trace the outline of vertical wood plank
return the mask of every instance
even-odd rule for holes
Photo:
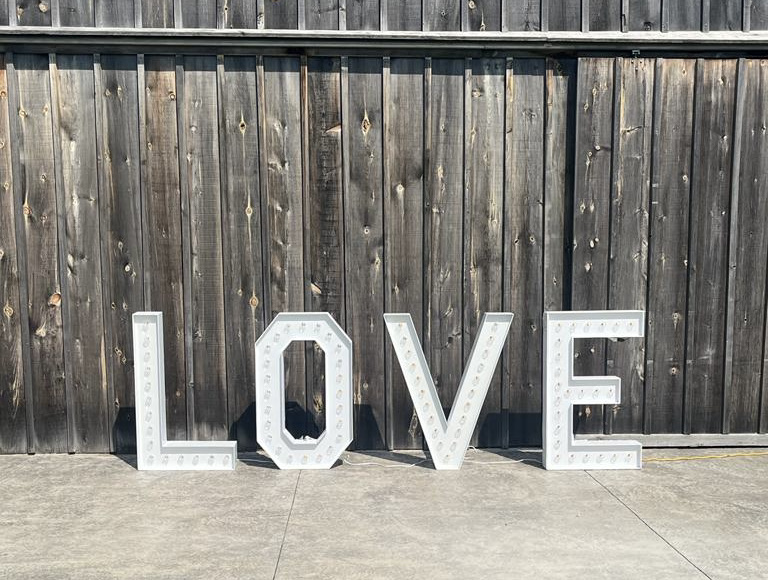
[[[768,0],[751,0],[749,20],[750,24],[750,30],[764,30],[768,29]]]
[[[173,57],[159,56],[145,58],[145,90],[142,120],[145,139],[145,184],[143,200],[145,218],[143,233],[146,308],[164,313],[164,328],[166,397],[168,439],[184,439],[187,435],[187,388],[184,319],[184,298],[182,253],[181,194],[178,144],[175,61]]]
[[[66,330],[65,351],[66,373],[70,391],[68,414],[71,426],[69,448],[75,452],[107,452],[110,448],[108,421],[106,352],[101,277],[99,196],[96,149],[93,57],[59,55],[51,69],[55,107],[53,118],[58,132],[55,140],[59,145],[57,169],[60,191],[57,190],[59,222],[63,230],[61,253],[66,269],[63,292],[63,317]]]
[[[463,283],[464,304],[463,311],[463,364],[467,362],[485,312],[502,312],[503,274],[498,265],[503,263],[503,243],[502,234],[504,199],[504,125],[506,60],[490,59],[473,59],[467,63],[465,103],[465,116],[466,122],[464,138],[465,150],[464,245]],[[471,444],[488,447],[502,447],[506,442],[502,437],[501,399],[502,393],[502,369],[505,359],[499,364],[490,386]]]
[[[183,28],[217,28],[217,11],[216,0],[177,0],[180,10],[175,10],[176,26]]]
[[[140,0],[95,0],[94,10],[95,24],[98,27],[135,27],[135,11],[134,2],[139,2]]]
[[[109,404],[113,449],[118,452],[135,452],[134,368],[131,314],[144,308],[144,268],[142,242],[139,117],[139,104],[137,62],[136,57],[103,55],[97,68],[100,79],[96,80],[101,90],[97,91],[97,134],[102,149],[99,153],[100,165],[100,199],[103,291],[106,307],[107,347],[107,372],[110,382],[110,396]]]
[[[401,2],[396,0],[380,0],[386,4],[386,30],[394,31],[407,30],[422,31],[422,1]]]
[[[380,30],[380,0],[346,0],[346,30]]]
[[[725,380],[729,382],[724,431],[738,433],[753,433],[758,431],[762,386],[765,313],[766,266],[768,262],[768,232],[764,226],[768,221],[768,156],[768,137],[764,128],[768,122],[768,103],[764,97],[768,88],[768,60],[746,59],[741,67],[739,83],[743,88],[741,114],[741,164],[737,178],[738,198],[732,201],[733,225],[730,253],[732,279],[729,283],[729,302],[733,301],[732,314],[729,320],[732,354],[732,372]]]
[[[259,14],[258,3],[254,0],[218,0],[217,16],[219,28],[251,29],[255,29],[259,27],[260,16],[263,18],[263,14]]]
[[[51,0],[15,0],[11,0],[14,11],[11,17],[11,23],[20,26],[52,26],[52,4]]]
[[[192,357],[194,393],[194,422],[190,430],[191,437],[200,440],[222,440],[228,437],[227,414],[227,390],[222,257],[222,224],[218,128],[217,73],[215,57],[184,57],[183,127],[186,165],[186,179],[181,180],[187,189],[181,195],[187,197],[189,210],[189,227],[192,262],[186,266],[191,272],[191,287]]]
[[[308,185],[305,206],[306,242],[308,246],[308,263],[306,264],[309,286],[306,290],[306,310],[328,312],[345,327],[344,251],[344,226],[342,192],[341,89],[340,62],[339,58],[310,58],[307,63],[308,127],[307,155],[308,163],[307,181]],[[310,434],[317,437],[325,429],[325,367],[320,347],[315,344],[313,348],[311,382],[308,388],[308,405],[313,423]]]
[[[581,30],[581,0],[564,0],[560,1],[554,0],[549,0],[549,19],[548,28],[550,31],[573,30]]]
[[[609,58],[581,58],[579,62],[579,75],[577,93],[575,188],[573,219],[573,247],[572,306],[573,310],[602,310],[607,307],[610,215],[611,165],[614,76],[614,61]],[[575,375],[605,375],[605,344],[603,339],[581,339],[574,343]],[[602,409],[598,406],[576,406],[575,427],[579,433],[601,432],[603,427]]]
[[[349,154],[344,163],[349,174],[348,188],[345,192],[346,271],[347,331],[353,342],[355,416],[355,446],[359,449],[381,449],[386,447],[385,350],[383,319],[384,307],[384,234],[382,184],[383,177],[382,152],[383,127],[382,92],[382,60],[349,58],[347,103],[348,115],[344,121]]]
[[[613,152],[614,182],[611,211],[608,309],[614,310],[646,310],[648,265],[649,213],[649,201],[651,180],[651,151],[653,132],[654,59],[624,58],[617,61],[618,70]],[[607,343],[607,373],[622,378],[621,403],[608,409],[605,428],[608,433],[639,433],[643,432],[644,400],[644,371],[645,347],[641,339]]]
[[[650,233],[646,349],[646,366],[645,433],[682,433],[683,399],[685,377],[685,346],[687,322],[687,293],[689,230],[689,213],[692,167],[693,117],[696,64],[694,60],[658,59],[654,108],[654,147],[652,155],[652,182],[649,225]]]
[[[461,29],[460,0],[423,0],[422,5],[423,15],[423,30],[428,31],[456,31]]]
[[[743,0],[715,0],[710,2],[709,22],[710,30],[725,30],[738,31],[742,30],[743,14]]]
[[[15,181],[17,202],[23,209],[22,233],[27,267],[28,309],[28,327],[31,368],[27,378],[29,382],[27,392],[33,395],[27,399],[33,420],[27,424],[30,434],[30,452],[64,452],[68,450],[66,397],[63,341],[62,299],[59,265],[53,137],[48,57],[43,55],[16,55],[14,61],[18,91],[18,110],[14,111],[16,122],[13,154],[20,169]]]
[[[628,29],[631,31],[657,31],[661,30],[661,0],[643,0],[640,2],[636,1],[629,1]],[[690,19],[693,15],[686,15]]]
[[[264,9],[264,16],[265,28],[278,29],[298,29],[298,4],[297,0],[265,0]]]
[[[136,2],[141,1],[141,8],[142,26],[146,28],[174,28],[174,0],[134,0]]]
[[[728,271],[727,253],[729,234],[732,142],[735,101],[736,60],[699,60],[697,64],[693,177],[691,201],[690,263],[687,342],[686,351],[685,432],[718,433],[722,427],[722,404],[723,400],[726,294]]]
[[[58,26],[67,27],[93,27],[95,23],[94,14],[94,0],[58,0]],[[124,3],[129,5],[129,2]]]
[[[505,4],[506,12],[506,30],[513,31],[536,31],[541,30],[541,0],[506,0]]]
[[[504,372],[504,381],[509,389],[509,445],[539,444],[540,440],[541,402],[541,324],[543,308],[543,243],[544,167],[545,59],[510,59],[507,66],[504,231],[504,311],[516,313],[517,322],[510,331],[507,363]]]
[[[392,58],[384,72],[385,124],[384,174],[385,282],[385,311],[411,314],[417,333],[422,337],[423,321],[423,290],[424,166],[424,102],[423,97],[424,61],[420,59]],[[420,448],[422,444],[421,431],[413,405],[397,362],[388,347],[386,369],[388,388],[387,436],[389,449],[405,449]]]
[[[224,273],[228,419],[230,429],[229,438],[237,440],[239,449],[252,450],[256,448],[255,402],[253,388],[255,378],[253,345],[264,330],[264,318],[261,204],[259,164],[253,160],[259,157],[258,95],[255,57],[224,57],[219,64],[220,115]]]
[[[425,308],[424,346],[434,381],[447,417],[461,378],[463,366],[462,314],[463,310],[462,285],[464,119],[464,59],[432,59],[429,90],[426,97],[429,101],[425,146],[427,154],[425,194],[424,290]]]
[[[304,312],[304,275],[302,183],[303,179],[302,160],[302,131],[300,61],[296,58],[280,58],[264,57],[264,83],[258,88],[263,91],[265,127],[264,154],[267,161],[266,183],[267,189],[267,212],[269,239],[269,278],[266,282],[270,310],[269,319],[281,312]],[[293,348],[284,353],[286,376],[287,427],[293,434],[306,434],[306,405],[307,397],[304,349]]]
[[[665,0],[664,5],[664,9],[668,11],[668,16],[669,20],[668,27],[668,31],[697,31],[702,29],[702,0],[679,0],[672,2]]]
[[[468,31],[501,31],[501,0],[468,0],[467,4],[468,16]]]
[[[335,30],[339,28],[339,0],[305,0],[305,25],[307,30]]]
[[[622,25],[621,20],[622,15],[621,11],[622,5],[615,0],[590,0],[589,27],[589,31],[616,31],[621,30]],[[637,2],[631,3],[636,4]]]
[[[22,324],[20,289],[21,279],[27,274],[20,270],[19,249],[16,239],[17,205],[14,200],[14,177],[12,169],[11,149],[15,144],[11,137],[9,113],[8,87],[5,57],[0,64],[0,309],[0,405],[0,450],[4,453],[25,453],[27,449],[26,397],[24,387]]]

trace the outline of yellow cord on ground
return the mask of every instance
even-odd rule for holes
[[[682,461],[705,460],[738,457],[745,457],[764,456],[768,455],[768,451],[762,451],[760,452],[749,452],[731,453],[715,455],[697,456],[669,457],[644,459],[644,463],[653,462],[669,462]]]

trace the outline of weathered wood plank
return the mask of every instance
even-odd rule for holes
[[[265,284],[270,310],[268,314],[269,321],[280,312],[300,312],[305,310],[304,291],[304,258],[302,190],[303,173],[302,166],[302,124],[300,62],[298,58],[270,58],[264,57],[264,83],[258,88],[264,94],[264,152],[267,162],[266,180],[267,192],[267,212],[269,239],[269,277]],[[305,364],[304,348],[291,348],[284,353],[286,373],[286,401],[287,407],[286,426],[293,435],[305,435],[307,426]]]
[[[381,449],[386,447],[385,347],[383,318],[384,308],[384,247],[383,200],[381,189],[383,176],[382,153],[383,128],[382,91],[382,61],[378,59],[350,59],[348,73],[348,95],[343,95],[347,100],[348,116],[344,122],[345,137],[348,141],[348,155],[345,159],[345,169],[348,173],[348,187],[345,192],[345,245],[346,267],[347,331],[353,342],[354,375],[353,380],[355,411],[354,417],[355,435],[354,446],[359,449]]]
[[[169,439],[182,439],[187,437],[187,397],[186,356],[184,334],[184,289],[183,285],[181,203],[175,61],[173,57],[152,56],[145,59],[144,102],[140,113],[145,139],[143,144],[144,168],[143,208],[144,216],[143,239],[145,274],[145,306],[152,311],[163,311],[164,333],[167,428]]]
[[[265,28],[280,29],[298,29],[298,4],[297,0],[265,0],[264,9],[264,14]]]
[[[228,437],[227,402],[227,389],[222,256],[222,220],[220,178],[217,91],[217,70],[215,57],[185,57],[184,64],[183,137],[186,179],[181,180],[186,187],[181,196],[187,196],[192,263],[185,265],[191,272],[191,291],[192,353],[194,396],[194,424],[190,426],[190,437],[199,440],[222,440]]]
[[[502,19],[501,12],[501,0],[468,0],[467,8],[468,12],[468,30],[473,31],[500,31]]]
[[[741,157],[740,170],[737,177],[738,203],[732,202],[732,212],[735,212],[735,229],[732,233],[731,254],[732,279],[729,284],[729,301],[733,301],[732,316],[729,321],[732,353],[732,372],[730,377],[726,376],[729,386],[724,427],[726,432],[753,433],[759,431],[759,416],[763,378],[763,360],[765,317],[766,266],[768,258],[768,195],[768,137],[764,128],[768,122],[768,102],[765,97],[768,86],[768,60],[748,59],[741,66],[739,83],[743,86],[742,104]]]
[[[339,0],[305,0],[305,25],[307,30],[337,30],[339,27]]]
[[[661,30],[662,19],[661,14],[661,0],[644,0],[640,2],[636,1],[629,1],[629,14],[627,18],[627,26],[629,31],[657,31]],[[675,0],[675,3],[680,0]]]
[[[572,220],[573,200],[569,192],[573,179],[573,140],[568,137],[574,134],[574,107],[569,106],[575,97],[576,81],[576,61],[572,59],[548,59],[546,74],[546,115],[544,165],[545,169],[544,242],[543,256],[544,266],[543,299],[545,311],[568,309],[570,304],[569,281],[569,268],[570,242],[572,234]]]
[[[11,0],[10,6],[11,10],[10,15],[11,25],[26,26],[52,26],[52,4],[51,0]]]
[[[460,4],[459,0],[423,0],[422,4],[423,16],[423,30],[428,31],[445,31],[452,30],[456,31],[461,29],[461,21]]]
[[[217,14],[218,24],[218,28],[253,29],[259,28],[260,19],[263,18],[263,14],[259,15],[258,3],[254,0],[218,0]],[[270,2],[273,0],[266,0]]]
[[[54,20],[58,16],[58,22],[53,23],[59,26],[68,27],[76,26],[79,27],[91,27],[95,25],[94,0],[58,0],[57,5],[53,6],[58,10],[58,14],[53,15]],[[124,3],[129,5],[129,2]]]
[[[345,322],[343,190],[341,124],[341,74],[339,58],[310,58],[307,62],[307,137],[306,148],[307,170],[307,197],[305,201],[305,232],[308,256],[305,268],[309,284],[305,289],[306,310],[328,312],[344,327]],[[311,417],[310,436],[318,436],[325,429],[325,367],[321,349],[315,344],[310,358],[312,367],[307,404]]]
[[[750,30],[764,30],[768,29],[768,0],[751,0],[750,15],[749,13]]]
[[[581,30],[581,0],[549,0],[549,17],[548,30],[554,31],[563,30]]]
[[[259,128],[256,59],[247,57],[227,57],[219,60],[220,130],[222,182],[223,247],[225,305],[228,420],[230,429],[229,438],[238,440],[238,449],[251,450],[256,448],[255,402],[253,388],[255,378],[253,345],[264,330],[264,318],[261,204],[259,164],[253,161],[259,157]]]
[[[686,379],[684,429],[686,433],[708,432],[717,433],[722,427],[726,294],[728,271],[727,251],[729,238],[731,166],[735,96],[736,60],[699,60],[697,64],[693,174],[691,203],[690,264],[686,361]]]
[[[0,450],[5,453],[25,453],[27,449],[26,396],[24,386],[22,322],[20,291],[21,278],[27,274],[20,270],[19,249],[16,239],[17,205],[14,200],[14,177],[12,169],[11,154],[12,143],[10,127],[8,89],[5,57],[0,62],[0,309],[0,405]]]
[[[709,23],[709,30],[729,30],[738,31],[742,30],[743,12],[743,0],[713,0],[710,2]]]
[[[506,0],[505,4],[506,10],[506,30],[513,31],[536,31],[541,30],[541,0]]]
[[[98,174],[96,149],[93,57],[59,55],[51,68],[54,102],[55,141],[58,145],[56,169],[62,269],[66,273],[63,290],[63,316],[66,332],[64,345],[69,396],[67,413],[70,424],[69,450],[76,452],[107,452],[110,448],[107,399],[108,392],[104,319],[103,315]]]
[[[139,106],[137,58],[129,56],[105,56],[101,57],[97,72],[97,125],[97,133],[100,146],[100,195],[103,292],[106,307],[107,348],[107,373],[110,383],[109,411],[112,432],[113,450],[119,452],[135,452],[134,373],[131,313],[142,310],[144,305],[144,270],[142,241],[139,131],[138,126]]]
[[[380,0],[346,0],[346,30],[380,30]]]
[[[424,158],[423,128],[424,116],[423,84],[424,80],[424,63],[422,59],[393,58],[384,69],[385,129],[384,167],[385,308],[387,312],[410,313],[418,335],[422,336],[423,314]],[[403,449],[420,448],[422,444],[421,430],[399,366],[388,347],[386,372],[388,385],[387,442],[389,449]]]
[[[134,0],[136,2],[141,1],[142,19],[142,26],[145,28],[174,28],[174,0]]]
[[[386,3],[386,30],[398,31],[403,30],[422,30],[422,2],[402,2],[395,0],[380,0]]]
[[[650,228],[646,352],[646,366],[645,433],[681,433],[683,428],[683,398],[685,379],[685,346],[687,323],[687,298],[689,213],[692,167],[693,115],[696,65],[694,60],[658,59],[654,105],[654,149],[652,155],[653,178],[649,222]]]
[[[668,31],[698,31],[702,29],[702,0],[678,0],[671,2],[667,0],[663,4],[663,9],[668,13]]]
[[[589,0],[589,31],[600,31],[621,30],[622,26],[622,3],[616,0]]]
[[[544,59],[511,59],[507,65],[504,231],[504,280],[503,303],[504,311],[514,312],[517,320],[510,331],[506,364],[504,368],[504,383],[509,390],[509,445],[539,444],[540,438],[541,404],[541,324],[543,308],[543,282],[544,128],[546,63]]]
[[[216,0],[176,0],[176,4],[174,10],[176,21],[176,27],[185,28],[217,28],[217,4]]]
[[[572,309],[577,310],[604,310],[607,306],[608,287],[612,134],[614,75],[614,60],[609,58],[579,58],[579,75],[577,93],[575,188],[573,219],[573,242]],[[605,339],[582,339],[574,342],[575,375],[605,375]],[[600,406],[576,406],[575,411],[575,428],[581,433],[603,432],[603,413]]]
[[[465,166],[463,290],[463,364],[468,360],[484,313],[502,311],[503,274],[499,265],[503,263],[503,240],[502,235],[504,198],[504,122],[506,61],[502,59],[474,59],[467,62],[465,97],[465,132],[464,136]],[[501,447],[507,443],[502,436],[502,370],[505,358],[499,364],[488,391],[471,444],[490,447]]]
[[[94,0],[95,4],[94,8],[95,24],[98,27],[135,27],[135,10],[134,3],[140,0]]]
[[[654,59],[625,58],[617,60],[616,101],[613,161],[614,172],[611,213],[608,309],[614,310],[646,310],[648,266],[649,220],[649,202],[651,182],[651,150],[653,131]],[[607,373],[622,378],[621,403],[607,409],[606,433],[642,433],[644,426],[644,372],[645,346],[642,340],[633,339],[621,342],[607,342]]]
[[[463,198],[464,114],[464,59],[433,59],[427,71],[425,149],[426,165],[424,243],[424,305],[425,325],[423,331],[424,350],[444,409],[448,415],[460,381],[463,365],[462,314],[463,310],[462,289]]]
[[[27,380],[33,396],[27,399],[27,404],[31,406],[32,422],[28,421],[27,427],[30,431],[30,452],[66,452],[68,448],[66,394],[63,341],[62,300],[59,264],[53,137],[48,57],[41,55],[16,55],[14,63],[17,79],[19,108],[14,116],[16,120],[13,155],[17,157],[20,171],[16,177],[17,203],[22,204],[23,213],[22,232],[26,252],[28,300],[28,326],[31,369]]]

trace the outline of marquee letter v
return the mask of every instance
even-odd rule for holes
[[[385,323],[415,408],[436,469],[440,470],[459,469],[462,463],[481,410],[513,318],[513,313],[486,313],[483,318],[448,419],[446,419],[438,394],[410,314],[384,314]]]

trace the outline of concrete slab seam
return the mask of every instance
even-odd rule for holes
[[[298,475],[297,477],[292,500],[285,526],[283,536],[278,554],[272,579],[273,580],[277,577],[280,561],[282,554],[283,549],[287,535],[288,528],[290,521],[298,490],[299,483],[302,471],[298,471]]]

